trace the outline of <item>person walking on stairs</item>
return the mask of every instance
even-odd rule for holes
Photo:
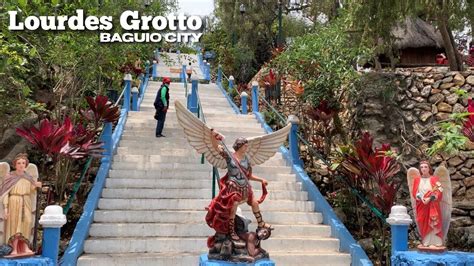
[[[157,93],[154,103],[155,110],[156,110],[154,118],[157,120],[157,125],[155,135],[157,137],[165,137],[162,133],[166,117],[166,115],[169,105],[169,86],[172,80],[168,77],[164,77],[163,79],[163,83]]]

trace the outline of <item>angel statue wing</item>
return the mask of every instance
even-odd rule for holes
[[[0,244],[4,244],[4,227],[5,229],[4,222],[4,210],[2,200],[3,202],[3,197],[0,197]],[[8,163],[4,162],[0,162],[0,186],[0,190],[4,190],[1,187],[2,186],[6,176],[10,173],[10,167]],[[1,196],[3,196],[4,195],[0,195]]]
[[[291,124],[289,123],[285,127],[273,133],[259,136],[250,138],[248,138],[249,147],[247,151],[248,156],[252,165],[258,165],[263,163],[274,155],[287,138],[288,135],[291,129]]]
[[[186,137],[191,146],[195,148],[198,153],[203,153],[207,160],[213,165],[219,168],[225,169],[227,166],[225,159],[220,154],[218,150],[213,147],[211,140],[212,136],[210,128],[184,107],[179,101],[175,101],[176,111],[179,124],[183,127]],[[287,126],[273,133],[256,137],[248,138],[249,147],[247,151],[248,156],[252,165],[256,165],[261,164],[273,156],[286,139],[291,129],[291,124],[288,124]]]
[[[4,179],[9,172],[10,174],[10,167],[8,163],[4,162],[0,162],[0,184],[2,184],[4,180]]]
[[[438,177],[441,184],[442,189],[442,199],[440,203],[440,206],[442,218],[443,242],[445,242],[449,228],[451,218],[452,206],[452,191],[449,173],[448,169],[444,166],[440,166],[435,169],[434,175]]]
[[[413,196],[413,189],[414,181],[416,177],[420,177],[421,175],[418,169],[414,167],[412,167],[408,169],[407,174],[407,183],[409,188],[410,196],[410,200],[413,212],[415,224],[416,222],[416,216],[417,218],[416,209],[416,200]],[[419,228],[417,223],[417,229]]]
[[[176,112],[179,124],[183,127],[184,132],[189,143],[197,152],[203,154],[209,163],[216,167],[223,169],[227,168],[227,164],[225,160],[220,154],[219,150],[213,147],[212,142],[212,136],[211,129],[204,123],[193,114],[186,109],[181,102],[175,101]]]

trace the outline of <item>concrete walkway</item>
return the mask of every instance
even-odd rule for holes
[[[201,158],[187,142],[177,121],[174,105],[170,106],[163,134],[166,138],[156,138],[154,134],[155,126],[153,102],[160,84],[156,82],[150,82],[140,112],[130,112],[127,124],[100,200],[83,254],[78,261],[78,265],[100,266],[105,265],[198,265],[199,255],[208,251],[206,244],[207,237],[214,233],[203,220],[207,212],[203,209],[211,202],[212,165],[199,163]],[[330,237],[330,227],[322,224],[322,215],[314,212],[315,203],[308,200],[307,194],[278,152],[274,157],[262,165],[254,168],[254,174],[266,178],[269,182],[269,193],[261,208],[264,219],[276,228],[271,238],[262,244],[277,265],[350,265],[350,255],[339,253],[339,240]],[[247,137],[265,134],[253,115],[235,115],[225,98],[215,84],[199,84],[199,93],[207,123],[226,136],[226,142],[230,147],[236,137],[243,136]],[[172,102],[178,100],[185,103],[184,89],[182,83],[173,83],[169,91]],[[251,230],[255,230],[256,221],[248,206],[242,205],[243,214],[252,219]],[[260,184],[252,182],[255,195],[261,197]]]

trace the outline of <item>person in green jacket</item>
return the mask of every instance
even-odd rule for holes
[[[157,125],[155,135],[157,137],[165,137],[162,133],[166,117],[166,115],[169,105],[169,86],[172,80],[168,77],[164,77],[163,79],[163,83],[158,91],[154,102],[154,106],[156,111],[155,116],[156,121],[157,119]]]

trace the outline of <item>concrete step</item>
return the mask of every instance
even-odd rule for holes
[[[86,254],[80,257],[78,261],[78,266],[87,266],[132,265],[155,266],[183,266],[198,265],[200,253],[117,253],[112,256],[108,254]],[[314,251],[310,252],[276,252],[270,251],[270,258],[278,265],[289,266],[293,265],[304,266],[346,266],[351,264],[350,255],[336,252],[326,251],[318,252]],[[264,241],[263,245],[266,249]]]
[[[198,154],[195,150],[190,147],[186,149],[186,146],[178,146],[175,142],[175,146],[184,148],[179,148],[173,147],[170,142],[170,146],[165,145],[161,145],[157,143],[151,144],[143,143],[139,146],[120,146],[120,144],[117,148],[117,155],[145,155],[149,156],[149,155],[184,156],[201,156],[201,154]],[[270,159],[273,163],[273,160],[282,160],[282,155],[279,153],[277,153]],[[280,161],[282,162],[286,164],[286,161]]]
[[[121,253],[107,254],[109,253],[101,254],[84,254],[79,257],[77,265],[80,266],[129,266],[133,265],[148,266],[184,266],[199,265],[199,260],[200,252],[193,253],[187,252],[177,253],[179,252],[171,253],[170,252],[164,253],[148,253]]]
[[[113,156],[113,161],[117,163],[124,162],[133,162],[148,163],[146,162],[155,163],[195,163],[199,164],[201,159],[201,155],[195,152],[181,155],[181,156],[173,154],[167,154],[163,155],[155,154],[142,154],[146,152],[142,150],[137,150],[137,154],[118,154]],[[285,165],[287,160],[275,158],[271,158],[265,163],[269,163],[273,165]]]
[[[195,223],[203,221],[207,212],[203,209],[202,211],[183,211],[145,210],[140,211],[126,210],[95,210],[94,222],[105,223],[187,223],[191,222]],[[262,212],[264,220],[269,223],[274,224],[296,225],[303,224],[320,224],[322,221],[322,215],[319,213],[291,212],[266,211]],[[243,211],[243,215],[247,217],[252,217],[253,215],[251,211]]]
[[[172,189],[142,189],[130,189],[132,188],[120,189],[104,188],[102,192],[102,198],[111,198],[134,199],[204,199],[212,195],[211,189],[184,189],[180,188]],[[297,200],[306,201],[308,198],[307,192],[302,191],[271,190],[267,196],[268,199],[283,200]],[[262,195],[261,191],[253,188],[254,195]]]
[[[255,123],[249,124],[245,124],[241,121],[237,122],[223,123],[212,123],[205,121],[209,128],[213,128],[219,132],[224,135],[236,135],[243,131],[248,132],[254,133],[265,134],[264,130],[259,124]],[[124,134],[132,132],[141,133],[146,133],[150,131],[154,132],[156,128],[156,123],[150,123],[151,119],[144,121],[139,121],[131,123],[126,126],[124,130]],[[165,121],[165,125],[170,128],[182,129],[178,122],[171,122]],[[177,130],[176,135],[173,136],[178,136],[178,133],[180,133],[184,136],[183,130]],[[242,124],[241,127],[237,127],[236,123],[237,124]]]
[[[205,223],[203,222],[194,224],[153,223],[95,223],[92,225],[89,233],[91,237],[174,237],[187,237],[191,236],[196,237],[206,237],[214,234],[214,230]],[[321,237],[330,238],[330,227],[326,225],[304,225],[297,227],[293,227],[285,225],[274,225],[275,230],[272,233],[272,237],[287,236],[306,238],[311,237]],[[250,226],[249,231],[256,231],[256,225],[252,223]]]
[[[253,114],[249,114],[245,115],[239,114],[240,115],[230,113],[222,114],[208,113],[205,109],[206,122],[209,118],[210,121],[214,120],[217,121],[235,121],[248,120],[248,122],[255,122],[256,120],[255,116]],[[155,112],[155,111],[151,110],[150,111],[130,112],[128,116],[127,122],[128,124],[130,120],[133,121],[133,119],[141,119],[142,117],[146,117],[151,116],[152,118]],[[176,119],[176,113],[175,111],[171,113],[171,108],[174,108],[174,100],[172,107],[171,105],[169,110],[170,110],[167,114],[167,118],[174,120]]]
[[[189,237],[185,238],[163,237],[141,237],[139,238],[90,238],[85,242],[84,253],[106,253],[110,254],[127,252],[131,253],[154,252],[181,252],[184,250],[188,252],[208,252],[207,244],[207,237],[193,238]],[[279,251],[294,252],[306,252],[337,251],[339,247],[339,241],[331,238],[326,238],[312,239],[295,237],[291,238],[281,237],[282,238],[272,237],[262,243],[263,248],[277,252]]]
[[[164,142],[175,141],[174,139],[185,140],[184,136],[179,132],[183,129],[175,128],[170,128],[165,125],[164,129],[162,133],[167,137],[163,138],[156,138],[153,131],[151,131],[147,134],[142,135],[136,134],[129,134],[129,133],[122,135],[121,140],[135,140],[147,143],[154,143],[152,142],[160,143]],[[264,133],[248,132],[241,132],[243,133],[227,134],[223,134],[225,138],[225,142],[229,148],[238,137],[243,137],[247,138],[259,136],[264,135]],[[184,143],[183,141],[178,143]]]
[[[140,150],[148,150],[148,152],[143,154],[170,154],[176,152],[176,155],[181,154],[185,155],[190,154],[194,154],[199,155],[188,143],[184,136],[182,142],[161,142],[145,143],[138,141],[129,140],[125,141],[121,141],[118,146],[117,154],[126,154],[126,152],[131,152],[128,154],[140,154],[137,152],[143,152]],[[278,152],[270,159],[283,159],[283,155]]]
[[[125,175],[121,177],[132,178],[140,178],[142,174],[148,177],[154,178],[165,177],[178,177],[186,174],[182,172],[208,172],[210,176],[212,172],[212,167],[208,164],[198,164],[174,163],[161,163],[139,162],[121,162],[112,164],[110,174],[116,172],[113,170],[123,170]],[[261,175],[270,176],[265,179],[273,180],[269,178],[272,176],[276,178],[281,176],[283,180],[277,179],[280,181],[287,181],[292,170],[289,166],[275,166],[263,164],[265,165],[254,166],[252,173],[255,175]],[[224,176],[226,169],[219,169],[220,176]],[[186,175],[186,177],[196,178],[200,176],[194,175]],[[129,175],[132,171],[137,171],[138,174]],[[291,175],[292,181],[294,180],[294,175]]]
[[[104,210],[169,210],[186,210],[203,211],[211,202],[211,198],[212,194],[209,194],[207,198],[203,199],[134,199],[112,198],[101,198],[99,201],[99,209]],[[279,211],[286,212],[284,211],[301,212],[312,212],[315,208],[314,202],[310,201],[301,201],[279,200],[266,199],[260,206],[263,211]],[[242,210],[246,210],[250,211],[250,206],[244,204],[240,205]],[[260,197],[260,193],[255,196]],[[200,218],[202,221],[203,217]]]
[[[147,135],[147,139],[143,140],[143,139],[135,135],[127,135],[123,136],[119,143],[119,147],[143,148],[144,147],[152,149],[166,148],[173,147],[179,147],[194,150],[190,145],[188,141],[184,135],[180,136],[181,135],[175,136],[175,132],[174,129],[165,128],[162,133],[167,137],[163,138],[155,138],[154,131],[150,131]],[[232,150],[232,146],[235,140],[239,137],[250,137],[244,135],[232,136],[224,135],[226,138],[224,142],[229,149]]]
[[[200,179],[185,179],[181,178],[177,179],[155,179],[147,178],[149,179],[139,178],[107,178],[105,187],[109,188],[146,188],[153,189],[157,188],[166,189],[172,188],[189,189],[194,189],[211,188],[212,184],[212,178],[211,180],[206,172],[206,178]],[[277,190],[298,191],[302,191],[302,184],[298,182],[292,182],[274,181],[268,183],[267,189],[270,191]],[[250,181],[252,186],[257,188],[260,187],[260,183],[255,181]]]

